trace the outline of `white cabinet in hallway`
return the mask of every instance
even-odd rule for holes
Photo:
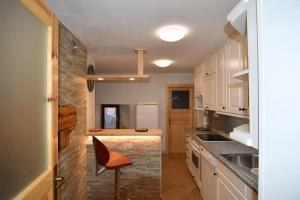
[[[233,78],[233,75],[246,69],[247,68],[246,49],[246,42],[244,37],[238,35],[231,40],[226,46],[227,50],[227,88],[227,112],[231,113],[244,115],[248,115],[248,81],[240,80],[236,78]]]
[[[226,110],[226,68],[225,47],[219,49],[215,55],[215,59],[216,71],[215,75],[216,83],[216,93],[215,91],[216,97],[216,110],[219,111],[225,112]]]

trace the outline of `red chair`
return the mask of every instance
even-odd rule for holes
[[[99,140],[95,137],[93,135],[93,144],[95,152],[96,162],[96,175],[100,174],[106,170],[115,170],[115,183],[114,198],[117,199],[118,197],[118,183],[120,168],[122,168],[133,164],[133,162],[126,156],[118,152],[109,152],[108,148]]]

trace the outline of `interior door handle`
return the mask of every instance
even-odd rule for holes
[[[56,177],[55,180],[56,189],[60,188],[65,182],[65,181],[64,177]]]

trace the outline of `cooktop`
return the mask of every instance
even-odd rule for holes
[[[232,141],[232,140],[221,135],[215,134],[197,134],[196,136],[200,138],[201,140],[206,141]]]

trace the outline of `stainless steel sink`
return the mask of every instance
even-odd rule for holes
[[[215,134],[197,134],[196,136],[200,138],[201,140],[206,141],[232,141],[232,140],[221,135]]]
[[[258,162],[259,158],[257,154],[221,154],[224,158],[238,167],[247,175],[252,179],[257,182],[258,180],[258,170],[259,164]]]

